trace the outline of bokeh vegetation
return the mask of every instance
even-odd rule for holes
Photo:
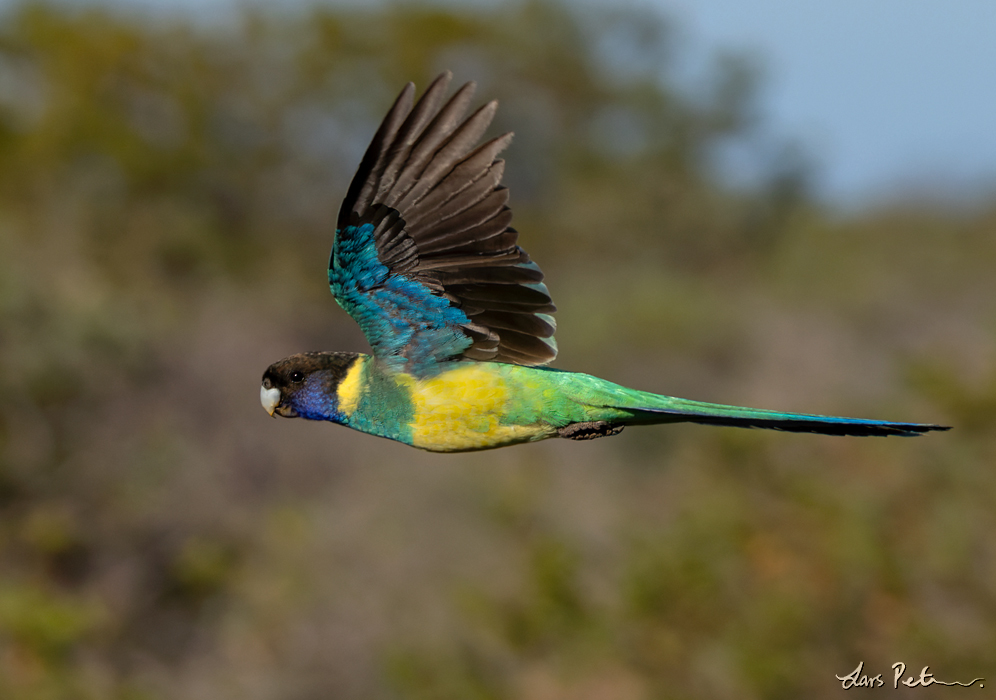
[[[10,8],[0,23],[0,697],[21,699],[586,698],[823,698],[843,692],[835,678],[863,661],[873,676],[899,660],[950,681],[996,675],[996,200],[957,207],[901,200],[846,217],[810,200],[804,168],[774,153],[764,177],[751,189],[725,186],[712,165],[721,149],[750,142],[759,117],[752,99],[757,76],[749,61],[720,56],[695,89],[677,87],[680,46],[666,21],[635,10],[584,10],[535,2],[470,10],[409,4],[368,10],[321,7],[282,17],[249,10],[230,22],[156,21],[122,12],[29,3]],[[766,407],[953,424],[955,431],[914,439],[842,439],[687,426],[637,430],[590,444],[555,441],[476,455],[433,456],[331,426],[267,420],[256,399],[262,369],[292,351],[365,348],[357,328],[334,306],[323,280],[337,202],[380,116],[405,80],[423,85],[445,67],[502,101],[496,129],[516,130],[506,176],[524,246],[543,265],[559,308],[560,366],[662,393]],[[921,698],[948,697],[936,687],[911,691]]]

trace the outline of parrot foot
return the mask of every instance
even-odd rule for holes
[[[574,423],[558,429],[558,436],[574,440],[589,440],[618,434],[624,429],[625,425],[614,425],[606,421],[591,421]]]

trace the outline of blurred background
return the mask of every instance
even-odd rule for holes
[[[894,661],[947,680],[996,679],[996,202],[991,65],[967,50],[985,11],[936,24],[941,41],[895,29],[896,41],[922,60],[898,63],[889,46],[861,40],[864,22],[793,13],[763,25],[773,3],[744,3],[723,15],[723,3],[572,4],[544,2],[218,5],[201,11],[192,3],[0,3],[0,533],[0,697],[17,699],[457,699],[830,698],[858,663],[889,681]],[[850,439],[692,426],[645,428],[588,444],[560,440],[468,455],[432,455],[330,425],[269,419],[258,404],[258,380],[269,363],[303,349],[367,350],[361,333],[329,296],[324,276],[338,202],[381,116],[406,80],[423,86],[446,67],[502,103],[492,134],[515,130],[506,173],[523,245],[542,266],[558,307],[560,366],[661,393],[760,407],[954,425],[952,432],[911,439]],[[783,60],[799,42],[825,58],[809,74]],[[906,693],[923,699],[971,693],[935,686]],[[844,43],[840,61],[826,60],[827,35]],[[902,69],[885,83],[875,58]],[[839,110],[817,121],[828,90]]]

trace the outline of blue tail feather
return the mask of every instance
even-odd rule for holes
[[[930,424],[908,423],[819,415],[786,413],[678,400],[672,401],[693,405],[686,408],[682,407],[657,408],[643,407],[632,409],[641,414],[648,414],[646,422],[692,422],[702,424],[750,428],[760,428],[784,431],[844,436],[916,436],[927,432],[950,430],[949,426]],[[655,421],[651,416],[661,418]]]

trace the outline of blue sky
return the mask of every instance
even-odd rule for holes
[[[761,104],[773,133],[798,139],[819,164],[821,191],[831,199],[853,204],[911,189],[922,194],[933,192],[945,197],[996,190],[996,3],[992,0],[643,0],[642,4],[664,9],[683,27],[689,41],[699,47],[732,47],[757,53],[767,74]]]
[[[853,206],[905,192],[949,198],[996,191],[996,0],[631,0],[636,4],[652,7],[676,19],[690,56],[704,56],[714,49],[729,48],[749,52],[759,59],[765,74],[760,107],[772,138],[797,140],[816,165],[817,192],[835,203]],[[111,0],[111,4],[170,12],[214,13],[243,4],[238,0]],[[301,4],[306,0],[253,0],[258,5]],[[583,0],[589,5],[612,0]],[[0,7],[12,4],[10,0],[0,0]],[[73,4],[84,4],[87,0],[67,0]]]

